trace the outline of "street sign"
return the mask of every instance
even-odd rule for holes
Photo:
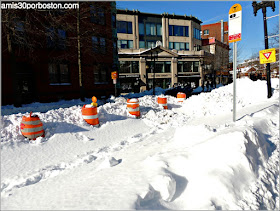
[[[267,49],[259,51],[259,54],[260,64],[262,64],[276,62],[276,53],[275,48],[271,48],[273,49]]]
[[[229,11],[228,36],[229,43],[236,42],[241,40],[242,16],[242,8],[240,4],[234,4],[230,9]]]
[[[113,79],[117,79],[117,71],[113,71],[115,72],[111,72],[111,78]]]
[[[115,79],[113,79],[113,84],[117,84],[117,80]]]

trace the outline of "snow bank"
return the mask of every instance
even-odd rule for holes
[[[99,102],[98,111],[101,126],[96,128],[87,124],[83,119],[81,113],[82,104],[90,104],[90,99],[85,102],[73,101],[65,103],[33,104],[19,108],[3,106],[1,120],[1,209],[31,209],[54,209],[92,210],[103,209],[144,209],[149,210],[153,209],[190,210],[232,209],[237,210],[279,209],[279,79],[272,79],[273,97],[267,100],[266,81],[252,81],[248,79],[237,79],[237,110],[240,118],[233,124],[232,119],[232,84],[188,98],[182,103],[178,103],[175,97],[167,96],[168,109],[161,108],[157,103],[157,96],[147,95],[141,97],[133,95],[108,99],[104,104]],[[20,133],[19,126],[23,115],[28,115],[30,110],[40,117],[46,132],[45,138],[39,138],[34,142],[24,138]],[[141,119],[132,119],[126,110],[128,97],[139,98]]]
[[[181,112],[190,116],[196,117],[207,116],[212,116],[224,114],[232,111],[233,107],[233,84],[228,84],[230,85],[220,87],[211,91],[210,93],[200,93],[202,94],[192,96],[184,101],[182,108],[178,108],[176,112]],[[256,104],[263,101],[267,100],[267,88],[266,81],[259,80],[254,82],[248,78],[237,79],[236,88],[237,92],[236,97],[236,106],[237,111],[252,104]],[[277,94],[279,89],[277,79],[272,79],[272,87],[275,92],[273,99],[279,98]]]

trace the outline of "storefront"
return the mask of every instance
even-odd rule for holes
[[[119,76],[120,88],[120,92],[123,93],[139,93],[140,91],[140,75],[138,74],[120,74]]]

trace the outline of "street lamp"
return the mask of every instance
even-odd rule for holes
[[[153,65],[151,65],[151,72],[153,75],[153,81],[152,85],[153,89],[153,95],[155,95],[155,61],[157,57],[158,59],[158,53],[161,51],[160,46],[159,46],[152,48],[150,52],[151,54],[151,64],[153,60]]]
[[[260,9],[262,9],[263,14],[264,28],[265,48],[266,49],[268,49],[268,43],[267,28],[266,7],[271,7],[273,12],[275,11],[275,2],[273,1],[263,1],[258,3],[255,1],[253,1],[252,4],[255,16],[257,15],[257,11]],[[270,68],[270,63],[267,63],[266,67],[267,77],[267,81],[268,97],[269,99],[272,95],[271,83]]]

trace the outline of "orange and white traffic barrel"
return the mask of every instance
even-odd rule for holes
[[[131,98],[133,99],[128,99],[127,102],[127,109],[129,113],[130,114],[136,117],[136,118],[140,118],[140,111],[139,104],[139,100],[135,98]]]
[[[84,105],[82,108],[82,115],[84,120],[89,124],[95,126],[99,126],[99,121],[98,116],[97,107],[95,107],[91,105]]]
[[[44,137],[44,132],[43,125],[40,119],[37,115],[32,115],[32,113],[31,111],[29,117],[23,116],[22,119],[20,126],[20,128],[22,135],[29,139],[34,140],[38,137]]]
[[[177,94],[177,98],[178,102],[183,102],[186,98],[186,94],[182,92],[178,92]]]
[[[167,102],[167,97],[158,97],[157,100],[158,104],[164,108],[164,109],[168,109]]]

